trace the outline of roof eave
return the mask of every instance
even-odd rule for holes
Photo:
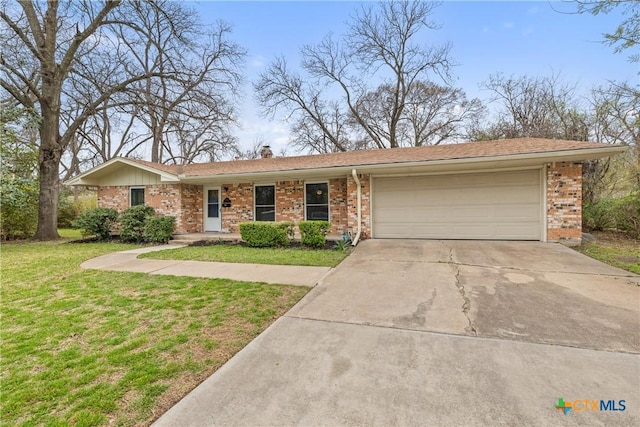
[[[441,167],[446,166],[478,166],[485,165],[491,167],[503,166],[507,167],[521,163],[541,164],[553,162],[592,160],[610,156],[624,152],[629,147],[623,146],[608,146],[595,148],[566,150],[547,152],[531,153],[508,155],[458,158],[453,159],[431,160],[369,164],[358,164],[339,166],[330,166],[317,168],[295,169],[259,172],[198,175],[178,175],[180,181],[186,183],[200,183],[208,181],[245,182],[258,181],[279,180],[283,177],[316,177],[320,176],[333,177],[342,176],[351,172],[354,168],[362,172],[372,173],[400,167],[409,169]]]

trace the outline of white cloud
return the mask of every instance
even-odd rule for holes
[[[527,14],[529,15],[533,15],[538,13],[539,10],[537,6],[532,6],[527,10]]]
[[[503,24],[503,28],[509,30],[514,28],[514,24],[511,22],[506,22]]]
[[[531,27],[527,27],[522,33],[525,37],[529,36],[529,35],[534,33],[534,29]]]

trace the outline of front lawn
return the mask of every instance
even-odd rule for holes
[[[182,248],[153,252],[141,255],[140,258],[179,260],[212,261],[235,263],[248,263],[282,265],[317,266],[335,267],[348,255],[350,251],[326,250],[315,250],[303,248],[253,248],[239,245],[225,244],[216,244],[208,246],[190,246]]]
[[[640,240],[634,239],[623,234],[610,232],[593,232],[598,241],[591,243],[585,243],[575,248],[579,252],[598,260],[611,265],[640,275]]]
[[[0,338],[2,342],[0,416],[3,425],[148,425],[213,372],[301,298],[309,288],[243,282],[86,270],[78,268],[81,261],[103,254],[135,247],[116,243],[93,244],[57,243],[3,244],[1,248],[1,319]]]

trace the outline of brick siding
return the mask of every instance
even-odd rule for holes
[[[361,233],[361,239],[365,239],[371,237],[371,182],[370,175],[359,175],[358,177],[360,181],[362,202],[361,217],[362,228]],[[350,174],[347,178],[348,221],[348,224],[353,230],[354,235],[357,231],[357,186],[355,181]]]
[[[188,184],[159,184],[145,186],[145,204],[154,208],[157,214],[176,217],[176,224],[175,229],[177,233],[189,233],[202,231],[203,206],[202,195],[202,187]],[[115,209],[121,212],[129,207],[130,186],[100,186],[98,190],[98,206]]]
[[[238,224],[254,220],[253,207],[253,199],[254,195],[253,184],[249,183],[243,183],[241,184],[226,184],[222,186],[222,201],[226,198],[231,199],[231,207],[222,207],[222,230],[232,232],[238,232]]]
[[[582,164],[577,162],[557,162],[547,168],[547,241],[566,241],[570,243],[580,243],[582,236]]]

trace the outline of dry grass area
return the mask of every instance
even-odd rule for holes
[[[597,238],[596,242],[590,243],[584,243],[580,246],[575,248],[578,251],[593,258],[611,265],[640,275],[640,240],[634,238],[624,233],[606,231],[608,232],[595,232],[591,233]]]
[[[98,255],[132,247],[115,243],[87,244],[57,243],[2,244],[1,328],[2,356],[0,375],[2,386],[0,417],[3,425],[77,425],[88,426],[111,425],[148,425],[212,373],[300,299],[309,288],[273,285],[216,279],[212,280],[127,273],[80,270],[79,265],[82,261]]]

